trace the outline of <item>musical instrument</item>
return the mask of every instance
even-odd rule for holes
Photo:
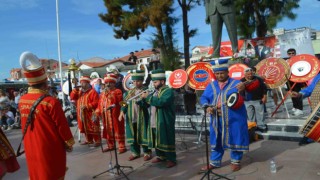
[[[196,90],[204,90],[208,84],[214,80],[215,78],[215,77],[212,70],[212,66],[210,63],[202,62],[198,62],[194,64],[188,67],[189,68],[185,71],[187,72],[189,81],[188,82],[189,87]]]
[[[265,83],[272,89],[277,88],[281,86],[287,82],[287,78],[290,77],[290,67],[287,62],[283,59],[279,58],[268,58],[259,62],[256,66],[257,70],[257,74],[263,78],[264,78]]]
[[[228,98],[226,103],[229,108],[236,109],[240,108],[244,103],[244,98],[238,93],[232,93]]]
[[[149,94],[151,94],[155,92],[155,90],[153,89],[147,89],[143,91],[134,96],[131,97],[125,101],[123,101],[119,102],[119,105],[123,107],[126,107],[130,102],[131,101],[136,99],[140,97],[140,95],[144,93],[149,92]]]
[[[290,81],[299,83],[300,82],[306,82],[311,79],[317,75],[320,69],[320,64],[319,60],[315,56],[307,54],[300,54],[302,55],[297,55],[292,57],[287,61],[291,68],[291,74]]]
[[[148,73],[149,74],[147,66],[144,64],[141,63],[137,65],[137,70],[141,70],[145,72],[145,74],[143,84],[145,84],[148,77]]]
[[[133,82],[131,78],[131,73],[128,73],[123,79],[122,83],[123,87],[126,91],[128,91],[134,88]]]
[[[250,81],[246,81],[244,82],[245,86],[245,90],[248,92],[251,92],[257,89],[258,87],[259,89],[260,84],[259,80],[256,78]]]
[[[229,77],[233,78],[234,79],[239,80],[243,78],[244,77],[244,73],[245,69],[249,68],[248,67],[247,65],[239,63],[237,63],[232,65],[228,68],[229,70]]]
[[[306,135],[305,136],[318,142],[320,142],[320,103],[318,103],[318,104],[314,110],[313,110],[311,114],[307,119],[305,125],[303,126],[299,132],[302,134]]]
[[[65,95],[69,95],[69,81],[68,80],[64,82],[62,87],[62,91]],[[78,82],[78,85],[74,87],[70,87],[73,88],[80,88],[81,86]]]

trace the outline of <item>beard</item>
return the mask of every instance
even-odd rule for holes
[[[161,82],[156,86],[155,85],[155,89],[159,90],[164,84]]]

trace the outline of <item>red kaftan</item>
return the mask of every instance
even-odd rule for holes
[[[98,116],[102,118],[103,122],[104,129],[103,130],[103,138],[107,139],[107,143],[109,148],[114,148],[114,144],[112,132],[112,122],[114,127],[115,133],[115,138],[118,142],[119,146],[119,150],[123,150],[126,149],[125,146],[125,137],[124,132],[125,134],[124,125],[124,121],[123,119],[120,123],[118,120],[120,113],[121,106],[119,104],[120,101],[122,101],[122,91],[119,89],[113,89],[115,90],[105,91],[100,94],[100,97],[98,107],[96,111]],[[114,104],[116,106],[110,110],[105,110],[110,106]]]
[[[55,180],[64,178],[66,171],[66,147],[70,148],[75,143],[59,100],[53,97],[49,96],[43,99],[38,105],[33,114],[33,121],[29,126],[26,134],[24,138],[24,145],[29,175],[31,180],[35,179],[36,180],[42,179],[49,180]],[[28,94],[22,96],[19,102],[19,110],[21,114],[21,120],[22,132],[23,132],[28,116],[30,113],[30,109],[35,101],[46,92],[38,89],[29,88]]]
[[[3,174],[4,173],[9,172],[13,172],[17,171],[20,167],[18,163],[16,158],[15,153],[10,143],[3,132],[1,128],[0,129],[0,178]]]
[[[86,141],[89,143],[93,143],[93,138],[96,143],[100,143],[101,139],[100,131],[99,126],[99,121],[92,121],[92,117],[93,113],[97,107],[99,99],[99,96],[97,92],[92,88],[84,92],[80,90],[74,89],[73,90],[70,95],[70,99],[76,101],[78,126],[81,133],[84,133],[86,137]]]

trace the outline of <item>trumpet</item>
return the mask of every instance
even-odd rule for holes
[[[130,103],[130,101],[134,100],[140,97],[141,94],[148,92],[151,94],[154,93],[155,90],[153,89],[147,89],[143,91],[136,95],[131,97],[125,101],[120,101],[119,104],[120,106],[125,107]]]

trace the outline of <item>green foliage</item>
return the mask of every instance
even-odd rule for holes
[[[103,14],[99,14],[101,20],[105,22],[109,25],[113,27],[114,33],[114,37],[118,39],[127,39],[131,37],[136,37],[138,40],[140,36],[149,26],[156,28],[156,32],[151,40],[154,48],[160,48],[161,54],[161,60],[165,67],[173,67],[168,65],[176,64],[170,61],[175,61],[177,52],[174,46],[175,46],[176,41],[174,37],[175,33],[173,27],[177,23],[178,19],[172,16],[174,9],[172,8],[173,4],[173,0],[104,0],[105,7],[107,8],[107,13]]]
[[[268,31],[272,31],[273,28],[275,28],[278,22],[282,21],[283,18],[296,19],[296,14],[292,12],[294,9],[299,8],[299,0],[237,0],[235,4],[236,5],[238,33],[241,38],[251,38],[255,31],[258,37],[265,37]]]

